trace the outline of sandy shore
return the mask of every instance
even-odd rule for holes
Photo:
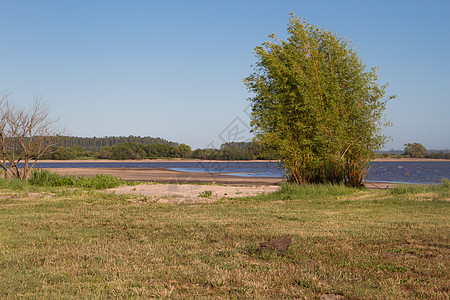
[[[242,177],[227,175],[223,175],[219,173],[201,172],[185,172],[162,169],[148,168],[52,168],[51,171],[62,175],[90,176],[94,176],[98,174],[105,174],[118,177],[128,181],[155,182],[160,183],[179,184],[196,183],[219,184],[248,185],[256,186],[271,185],[277,185],[284,180],[283,179],[274,177]]]
[[[193,203],[206,202],[208,203],[223,199],[232,198],[244,197],[267,193],[272,193],[278,190],[280,187],[276,185],[221,185],[213,184],[209,185],[193,184],[157,184],[148,183],[135,186],[121,186],[107,191],[118,194],[135,195],[144,196],[154,201],[161,203]],[[370,189],[385,189],[390,187],[390,184],[380,183],[368,183],[367,187]],[[211,196],[206,197],[202,197],[202,193],[211,192]]]
[[[161,183],[178,185],[193,184],[208,184],[208,186],[215,185],[223,185],[246,186],[258,187],[269,186],[276,187],[285,179],[274,177],[241,177],[228,175],[224,175],[219,173],[197,172],[185,172],[162,169],[146,168],[56,168],[51,171],[63,175],[90,176],[94,176],[98,174],[110,175],[118,177],[128,181],[155,183]],[[366,187],[370,189],[384,189],[391,188],[398,185],[394,183],[372,182],[365,182]]]
[[[274,185],[258,186],[214,185],[184,184],[143,184],[136,186],[123,186],[111,189],[109,191],[117,194],[138,195],[147,197],[154,201],[161,203],[185,203],[212,202],[223,199],[231,198],[252,196],[264,193],[271,193],[276,191],[280,188]],[[206,192],[212,193],[207,196],[203,194]]]
[[[184,172],[164,169],[152,168],[52,168],[52,172],[63,175],[92,176],[99,174],[112,175],[123,179],[129,181],[141,182],[146,183],[136,186],[124,186],[109,190],[118,194],[131,194],[144,196],[159,202],[181,203],[182,202],[209,202],[231,197],[242,197],[254,195],[262,193],[270,193],[276,191],[283,179],[274,177],[242,177],[210,172]],[[143,160],[138,161],[134,160],[125,161],[103,160],[90,160],[50,161],[39,161],[42,162],[62,163],[71,162],[81,163],[104,162],[175,162],[179,161],[200,162],[203,160],[161,159]],[[366,182],[365,186],[370,189],[388,189],[398,185],[394,183],[372,182]],[[377,161],[438,161],[440,160],[418,159],[378,159]],[[203,197],[199,196],[205,191],[212,191],[212,197]]]
[[[231,176],[214,173],[183,172],[163,169],[147,168],[56,168],[51,171],[62,175],[93,176],[99,174],[112,175],[128,181],[132,181],[143,182],[143,184],[135,186],[122,186],[108,191],[118,194],[124,194],[139,195],[147,197],[154,201],[161,203],[187,203],[210,202],[216,201],[224,198],[252,196],[263,193],[270,193],[279,189],[279,183],[284,180],[279,178],[243,177]],[[201,193],[207,191],[211,191],[211,197],[201,197]]]
[[[154,201],[162,203],[184,203],[213,202],[224,198],[252,196],[263,193],[271,193],[279,189],[279,185],[283,180],[282,178],[268,177],[241,177],[209,172],[183,172],[171,170],[150,168],[55,168],[51,171],[62,175],[93,176],[99,174],[110,175],[118,177],[128,181],[143,182],[143,184],[135,186],[124,186],[108,190],[117,194],[127,194],[144,196]],[[386,189],[394,186],[397,184],[373,182],[367,182],[366,187],[370,189]],[[206,191],[211,191],[212,197],[201,197],[201,194]]]

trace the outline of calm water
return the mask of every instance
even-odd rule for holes
[[[37,163],[35,168],[131,168],[161,168],[165,169],[189,172],[210,172],[246,177],[283,177],[284,173],[277,163],[273,162],[191,162],[98,162],[94,163],[86,162],[77,162]],[[370,169],[367,177],[367,181],[391,182],[404,183],[439,183],[444,178],[450,179],[450,161],[437,161],[415,162],[410,161],[400,162],[395,162],[373,162]]]

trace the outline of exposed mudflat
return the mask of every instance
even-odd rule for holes
[[[223,199],[230,198],[252,196],[259,194],[275,192],[280,187],[272,185],[247,186],[225,185],[211,185],[189,184],[142,184],[135,186],[123,186],[107,190],[117,194],[125,194],[140,195],[148,197],[159,203],[175,203],[190,202],[194,203],[201,202],[212,202]]]

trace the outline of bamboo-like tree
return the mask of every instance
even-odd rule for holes
[[[387,101],[395,96],[385,97],[386,84],[381,86],[377,83],[376,67],[368,71],[349,42],[330,31],[319,28],[292,14],[289,23],[287,40],[283,41],[272,34],[270,40],[255,48],[254,52],[257,58],[253,73],[243,80],[245,84],[254,95],[250,100],[252,104],[252,114],[251,125],[258,138],[270,148],[282,162],[286,170],[288,181],[298,183],[321,183],[325,182],[338,183],[344,182],[353,186],[360,186],[363,182],[370,162],[375,156],[374,152],[382,147],[388,138],[381,133],[381,127],[390,124],[382,119]]]
[[[48,153],[57,142],[59,135],[54,124],[56,123],[49,118],[49,112],[47,106],[42,103],[40,98],[36,97],[34,104],[28,109],[23,109],[17,108],[10,104],[8,100],[8,96],[4,94],[0,100],[0,167],[4,172],[5,178],[10,174],[14,177],[26,180],[30,171],[36,163],[44,154]]]

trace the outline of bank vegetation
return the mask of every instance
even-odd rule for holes
[[[221,200],[211,203],[185,204],[161,204],[142,196],[116,195],[89,188],[41,186],[18,180],[0,179],[0,295],[1,299],[32,298],[179,298],[230,298],[249,299],[333,297],[337,299],[445,299],[449,297],[448,289],[450,260],[449,243],[450,200],[448,180],[437,186],[402,186],[389,190],[372,191],[336,185],[283,185],[279,192],[249,198]],[[261,242],[288,235],[292,237],[292,244],[282,253],[261,248]]]

